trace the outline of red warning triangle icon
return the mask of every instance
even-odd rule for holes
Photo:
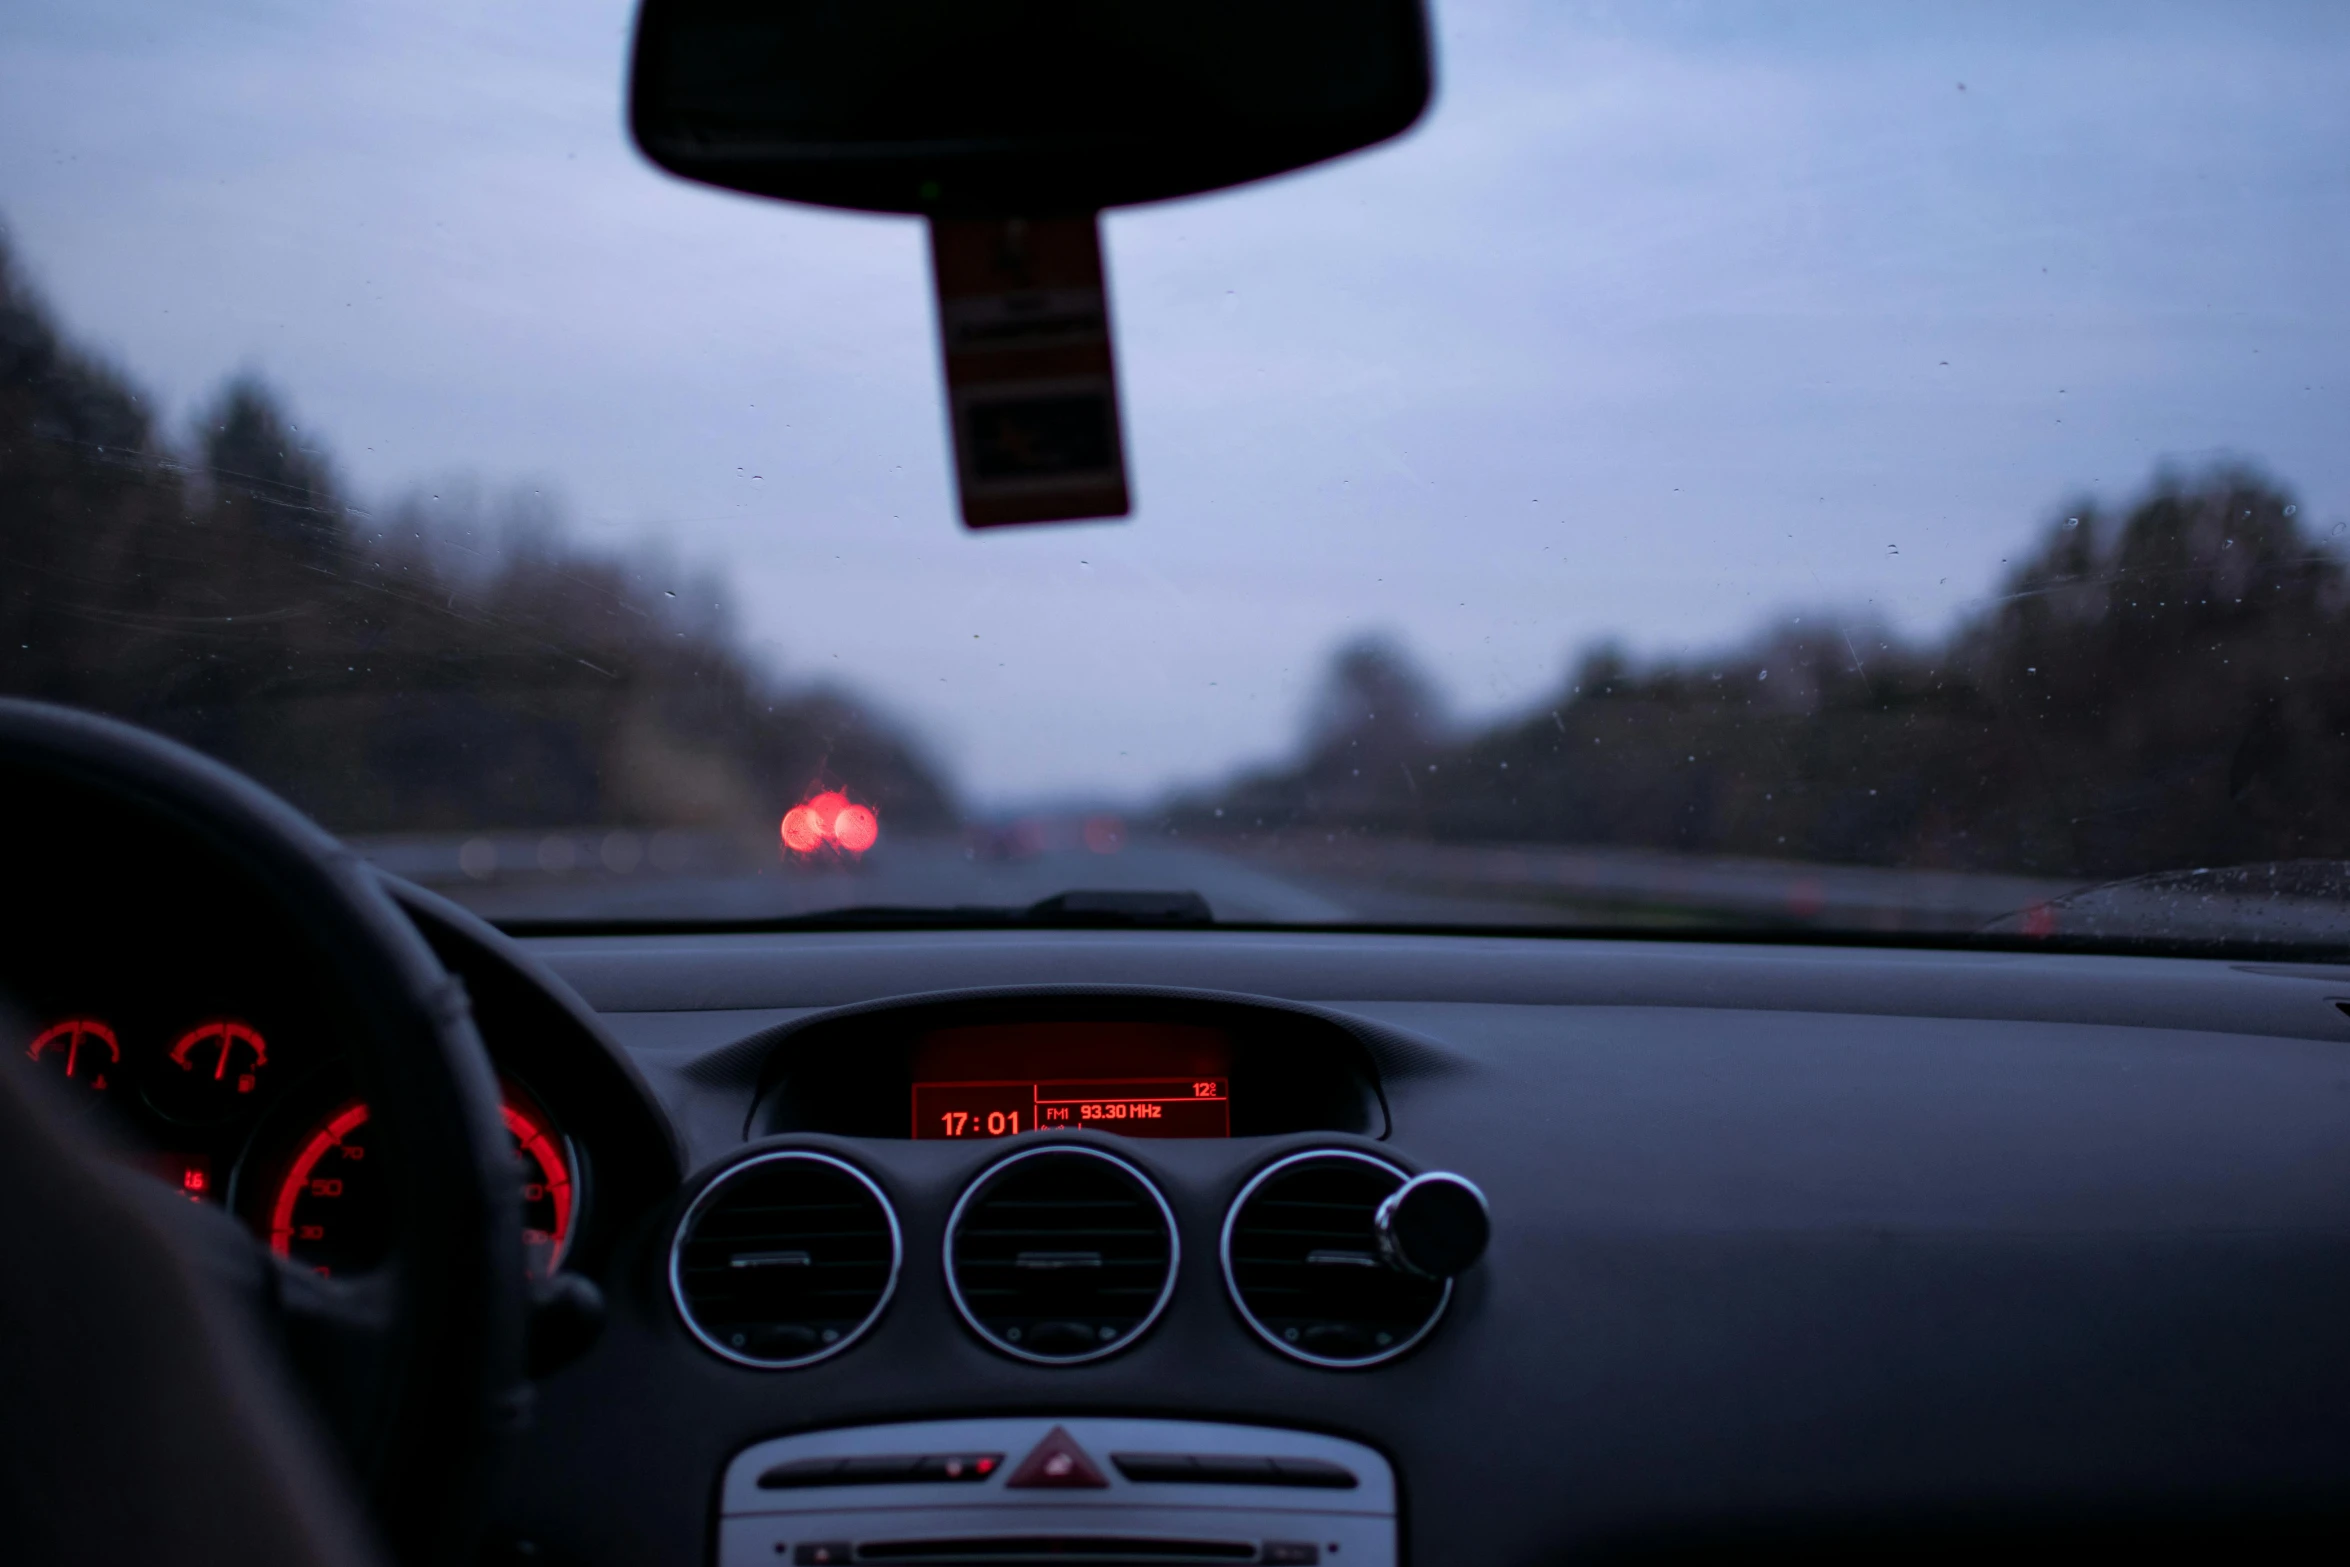
[[[1109,1483],[1089,1457],[1063,1427],[1055,1426],[1024,1459],[1004,1484],[1009,1488],[1107,1488]]]

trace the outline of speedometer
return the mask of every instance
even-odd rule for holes
[[[346,1099],[315,1120],[293,1141],[293,1153],[267,1188],[267,1201],[249,1216],[262,1227],[272,1252],[324,1276],[341,1276],[380,1264],[391,1252],[391,1209],[378,1164],[370,1161],[370,1111],[364,1100]],[[578,1188],[572,1151],[550,1116],[518,1084],[502,1080],[502,1117],[517,1159],[528,1267],[534,1277],[550,1277],[561,1263],[575,1224]]]

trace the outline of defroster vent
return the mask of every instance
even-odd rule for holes
[[[1328,1150],[1291,1156],[1266,1168],[1241,1191],[1227,1215],[1221,1240],[1227,1285],[1244,1318],[1271,1345],[1294,1358],[1322,1366],[1356,1367],[1374,1364],[1404,1353],[1435,1325],[1450,1297],[1452,1282],[1418,1276],[1393,1265],[1383,1257],[1375,1221],[1378,1207],[1408,1179],[1404,1172],[1378,1158],[1350,1151]]]
[[[968,1323],[992,1346],[1024,1360],[1060,1364],[1088,1361],[1116,1352],[1136,1340],[1160,1314],[1172,1290],[1179,1247],[1172,1216],[1163,1198],[1140,1171],[1120,1158],[1088,1148],[1061,1146],[1034,1149],[1000,1161],[979,1178],[958,1203],[948,1225],[946,1265],[953,1299]]]
[[[824,1154],[794,1150],[759,1155],[723,1172],[702,1191],[678,1226],[670,1260],[671,1289],[685,1324],[705,1346],[730,1360],[765,1369],[804,1365],[846,1349],[877,1320],[894,1288],[902,1250],[896,1216],[879,1188],[854,1167]]]

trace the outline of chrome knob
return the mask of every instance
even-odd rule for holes
[[[1408,1180],[1380,1204],[1373,1219],[1382,1256],[1392,1266],[1421,1278],[1448,1279],[1472,1266],[1483,1254],[1492,1235],[1489,1211],[1481,1191],[1464,1177],[1447,1172],[1430,1172]]]

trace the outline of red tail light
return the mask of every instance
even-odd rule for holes
[[[779,832],[786,852],[810,856],[829,849],[860,856],[878,840],[878,815],[871,807],[852,803],[843,792],[827,790],[785,812]]]

